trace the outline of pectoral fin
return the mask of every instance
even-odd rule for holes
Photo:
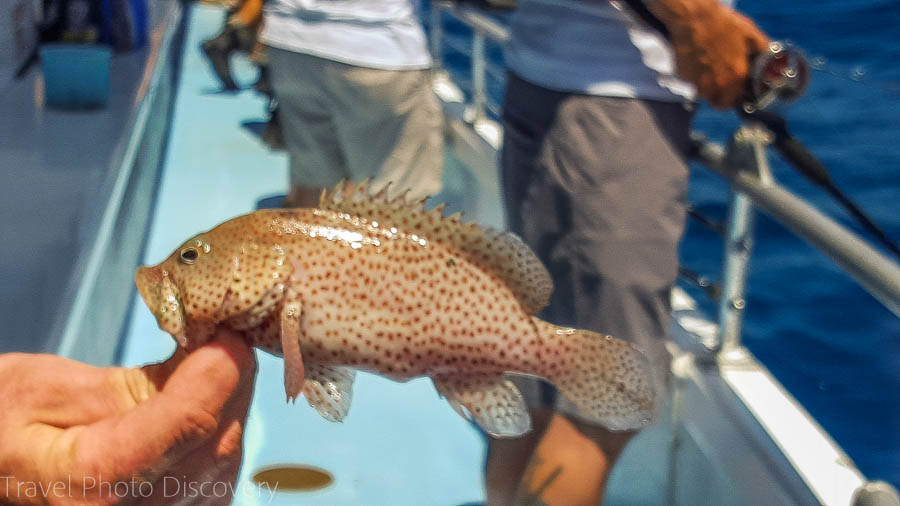
[[[487,377],[445,378],[433,380],[438,392],[445,397],[459,414],[467,419],[471,418],[483,430],[494,437],[517,437],[531,430],[531,421],[523,398],[517,387],[502,376],[485,376]]]
[[[281,312],[281,328],[282,350],[284,362],[284,374],[285,390],[288,402],[293,402],[301,392],[305,375],[300,346],[301,330],[301,304],[297,302],[287,302]]]
[[[293,266],[285,257],[285,253],[280,246],[265,247],[252,243],[242,244],[238,254],[232,258],[232,276],[225,292],[223,288],[223,303],[217,315],[217,320],[224,320],[238,316],[245,320],[253,318],[264,318],[273,310],[276,303],[280,302],[281,296],[291,274]]]
[[[307,368],[307,376],[303,390],[305,396],[310,405],[314,408],[327,420],[337,422],[342,421],[349,410],[352,396],[352,387],[355,376],[355,372],[349,368],[316,364],[310,364]]]

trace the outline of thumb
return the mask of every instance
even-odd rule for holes
[[[99,474],[120,479],[139,475],[143,478],[152,480],[185,454],[200,446],[217,432],[223,409],[233,395],[251,383],[255,375],[256,365],[252,352],[236,333],[221,331],[217,339],[186,356],[175,356],[169,361],[142,369],[148,380],[160,387],[159,393],[150,397],[127,412],[82,428],[77,434],[74,441],[76,458],[75,467],[91,475]]]

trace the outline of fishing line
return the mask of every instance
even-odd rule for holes
[[[820,56],[816,56],[809,60],[811,70],[823,74],[875,90],[887,93],[900,93],[900,81],[893,83],[889,81],[887,84],[876,84],[869,80],[871,74],[861,65],[851,66],[849,70],[840,70],[839,66],[828,63],[824,57]]]

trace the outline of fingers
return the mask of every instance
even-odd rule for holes
[[[226,328],[220,327],[215,330],[211,342],[207,346],[219,346],[234,361],[238,362],[242,370],[246,369],[249,373],[255,373],[255,361],[252,352],[238,332]],[[178,346],[172,356],[164,362],[148,365],[141,368],[147,378],[161,389],[165,383],[191,353]]]
[[[769,43],[768,37],[760,31],[750,19],[737,12],[729,11],[733,26],[731,30],[735,35],[734,49],[732,55],[731,73],[726,75],[726,80],[708,91],[708,99],[713,106],[720,109],[727,109],[735,106],[743,99],[748,91],[748,82],[750,78],[750,68],[753,61],[760,53],[767,50]]]
[[[72,465],[89,473],[113,476],[141,476],[148,480],[158,476],[173,463],[199,448],[220,433],[221,424],[226,418],[225,408],[233,403],[236,414],[229,418],[244,418],[249,401],[249,392],[257,368],[252,352],[236,333],[220,331],[218,339],[198,349],[186,357],[175,356],[172,363],[147,368],[148,380],[161,387],[159,392],[125,413],[96,423],[84,428],[73,443],[76,459]]]
[[[66,427],[90,423],[117,412],[115,404],[109,401],[107,388],[108,370],[53,355],[35,354],[9,354],[0,356],[0,376],[8,379],[0,384],[0,403],[4,412],[4,425],[10,427],[20,423],[41,423],[56,427]]]
[[[747,88],[747,81],[749,69],[749,62],[743,59],[737,60],[736,58],[729,71],[718,75],[719,81],[712,79],[698,87],[698,92],[714,107],[718,109],[727,109],[735,106],[745,95]]]
[[[164,494],[174,483],[186,486],[187,481],[221,487],[224,494],[216,493],[200,498],[192,498],[189,504],[229,504],[234,487],[224,487],[224,484],[235,483],[239,472],[242,455],[243,432],[254,386],[252,380],[255,364],[252,355],[246,357],[240,342],[236,343],[227,336],[224,341],[226,346],[237,345],[235,351],[242,356],[238,361],[249,358],[251,363],[241,368],[247,373],[238,384],[231,397],[222,410],[216,434],[209,438],[196,449],[180,457],[165,471],[165,475],[157,478],[157,483],[153,488],[155,495],[151,500],[157,499],[166,502],[172,501]]]
[[[102,479],[106,482],[129,481],[135,477],[152,482],[174,466],[187,474],[203,474],[233,481],[240,463],[242,435],[256,370],[255,356],[237,333],[220,330],[217,339],[188,356],[180,352],[165,362],[141,369],[98,368],[50,355],[0,355],[0,375],[21,380],[0,383],[0,400],[5,409],[0,434],[0,474],[33,483],[71,482],[74,487]],[[88,497],[102,492],[86,489],[66,491],[69,497]]]
[[[175,350],[169,358],[162,362],[145,365],[134,371],[138,376],[152,384],[157,391],[162,389],[168,379],[182,362],[186,359],[189,353],[186,349],[180,346],[176,346]]]
[[[686,29],[674,32],[672,43],[675,50],[679,74],[697,87],[697,92],[715,108],[724,109],[734,107],[743,97],[746,91],[751,60],[768,46],[768,38],[746,17],[728,8],[721,8],[691,25]]]
[[[229,504],[234,487],[227,487],[223,485],[236,483],[242,456],[242,437],[252,393],[252,383],[246,382],[225,406],[218,433],[194,451],[186,455],[166,470],[165,476],[157,479],[157,484],[153,488],[157,495],[158,502],[167,502],[172,500],[165,497],[165,490],[192,482],[217,487],[218,493],[206,494],[206,497],[192,498],[190,504],[202,505],[211,504]]]
[[[744,35],[748,49],[748,53],[753,56],[767,50],[770,40],[755,24],[754,22],[742,14],[735,12],[736,22],[739,26],[739,31]]]

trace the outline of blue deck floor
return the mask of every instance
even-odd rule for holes
[[[450,505],[482,500],[481,472],[484,447],[480,436],[439,397],[429,379],[400,384],[367,374],[357,375],[352,408],[346,420],[339,424],[325,421],[301,399],[294,405],[284,404],[281,360],[260,352],[258,380],[246,430],[245,453],[235,504],[329,504]],[[238,94],[219,93],[213,73],[199,51],[199,43],[217,32],[223,20],[222,10],[198,5],[189,11],[189,25],[169,145],[143,263],[158,263],[186,238],[227,219],[254,210],[257,200],[286,191],[286,157],[268,150],[244,124],[264,121],[264,99],[248,89]],[[322,467],[333,474],[335,483],[317,492],[275,494],[274,500],[248,480],[255,471],[269,466],[294,463]],[[171,338],[160,330],[142,301],[137,296],[123,347],[122,364],[136,365],[165,359],[175,347]],[[239,81],[248,86],[256,76],[246,60],[235,60]]]

